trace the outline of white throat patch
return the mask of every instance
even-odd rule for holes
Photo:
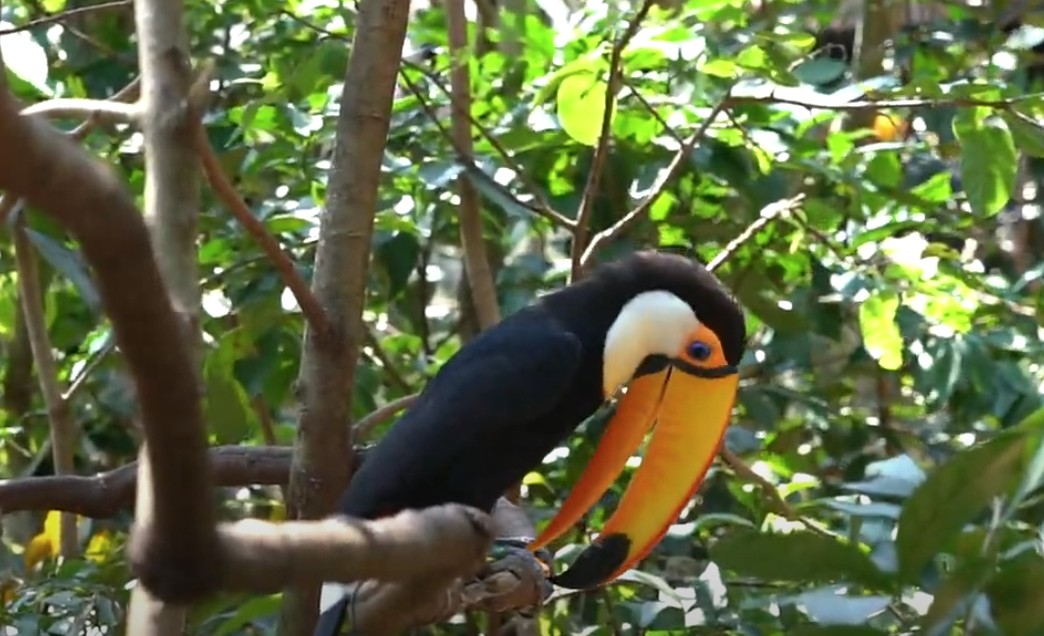
[[[685,344],[685,338],[698,328],[699,322],[690,306],[670,292],[658,290],[640,293],[625,304],[607,333],[603,353],[603,390],[606,397],[610,396],[622,385],[629,381],[640,364],[647,356],[655,354],[676,355]]]

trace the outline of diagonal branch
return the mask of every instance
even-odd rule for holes
[[[290,289],[302,312],[312,329],[323,334],[328,333],[330,328],[324,312],[319,302],[297,270],[293,262],[263,225],[251,212],[226,175],[206,135],[205,129],[200,124],[195,133],[195,146],[200,157],[203,170],[209,183],[217,195],[240,224],[254,240],[266,255],[285,285]]]
[[[68,402],[62,395],[58,367],[47,330],[42,286],[38,272],[37,262],[27,231],[24,211],[16,215],[13,231],[20,298],[31,349],[37,372],[37,377],[47,410],[51,445],[56,475],[68,475],[75,472],[74,461],[79,430],[70,411]],[[62,514],[60,518],[60,553],[67,558],[75,557],[78,547],[77,521],[74,515]]]
[[[643,0],[642,5],[612,49],[609,64],[609,71],[600,134],[580,204],[574,228],[573,243],[571,251],[571,280],[577,281],[583,273],[585,247],[589,230],[588,226],[595,199],[598,193],[601,174],[608,150],[617,90],[622,69],[622,55],[623,51],[636,34],[642,22],[654,4],[654,0]]]
[[[669,164],[661,173],[659,178],[650,189],[649,194],[636,206],[610,227],[596,234],[587,247],[579,261],[581,267],[586,267],[593,256],[602,245],[612,240],[625,231],[638,220],[646,215],[653,204],[665,190],[667,186],[676,175],[696,145],[704,136],[711,125],[724,108],[728,99],[727,97],[714,107],[704,120],[699,128],[687,142],[681,146]]]

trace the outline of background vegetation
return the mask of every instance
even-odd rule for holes
[[[1015,1],[990,4],[701,0],[654,4],[479,1],[468,5],[472,142],[451,127],[450,33],[445,6],[414,3],[382,171],[363,315],[366,330],[351,405],[353,421],[413,393],[478,329],[567,281],[585,248],[595,263],[643,246],[670,246],[711,262],[747,308],[751,342],[728,448],[747,463],[717,464],[695,500],[641,567],[604,591],[555,595],[538,618],[541,633],[622,634],[668,632],[719,634],[1044,634],[1041,479],[1044,474],[1044,351],[1042,345],[1044,234],[1039,200],[1044,168],[1042,18]],[[352,4],[321,2],[188,1],[185,7],[192,54],[213,61],[212,98],[203,120],[209,141],[251,215],[293,260],[299,277],[310,280],[341,95],[367,86],[342,86],[357,10]],[[133,462],[139,440],[134,395],[78,246],[43,215],[26,214],[63,412],[45,402],[30,347],[11,231],[0,237],[0,475],[12,480],[55,473],[54,425],[69,422],[71,472],[88,476]],[[220,195],[205,187],[197,239],[205,415],[212,446],[288,446],[294,443],[304,316],[277,268]],[[55,494],[3,481],[0,621],[12,634],[77,633],[91,626],[123,627],[129,594],[124,547],[131,516],[130,497],[99,508],[62,550]],[[0,44],[10,89],[27,104],[60,98],[109,98],[139,74],[130,2],[85,5],[71,0],[9,0],[0,9]],[[521,499],[537,525],[550,518],[593,451],[600,427],[592,421],[525,479]],[[191,608],[188,632],[203,635],[276,633],[281,597],[227,595]],[[82,144],[114,165],[138,197],[145,186],[141,135],[126,123],[111,123],[83,135]],[[281,479],[222,489],[219,504],[224,518],[286,516]],[[576,554],[622,493],[622,482],[607,494],[598,513],[554,547],[559,568]],[[441,633],[492,633],[500,619],[473,611],[435,629]],[[484,252],[464,252],[470,186],[475,190]],[[493,277],[495,297],[468,283],[462,264],[479,253]],[[610,70],[616,68],[609,143],[599,146]],[[379,439],[391,419],[356,428],[356,445]],[[70,131],[77,119],[55,119]]]

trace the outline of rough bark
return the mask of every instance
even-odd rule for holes
[[[315,519],[331,513],[352,469],[349,433],[343,425],[349,419],[357,356],[362,336],[362,313],[382,156],[390,123],[390,115],[409,11],[409,0],[372,0],[360,4],[344,85],[325,209],[321,216],[312,289],[331,327],[327,334],[306,327],[298,386],[301,405],[290,482],[288,508],[292,518]],[[310,634],[318,608],[318,585],[309,585],[286,591],[279,632],[287,636]]]

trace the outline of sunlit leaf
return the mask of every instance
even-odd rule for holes
[[[557,93],[557,111],[559,119],[565,132],[578,142],[585,145],[594,146],[598,143],[605,113],[605,105],[607,85],[599,76],[593,73],[578,73],[564,78],[559,85]]]
[[[895,370],[902,366],[903,340],[895,319],[899,304],[899,296],[894,292],[879,290],[860,304],[859,311],[859,321],[865,349],[884,369]]]

